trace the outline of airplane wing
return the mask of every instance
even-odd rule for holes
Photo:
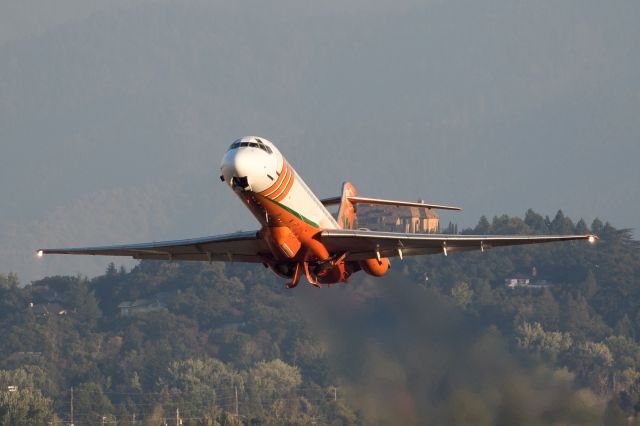
[[[594,235],[545,235],[539,236],[517,235],[455,235],[398,233],[361,230],[346,230],[332,229],[322,231],[320,237],[321,242],[325,244],[328,250],[333,253],[342,252],[348,252],[346,259],[355,261],[374,258],[378,256],[385,257],[423,255],[440,253],[445,255],[452,252],[475,250],[484,250],[494,247],[552,242],[556,241],[579,240],[585,239],[593,243],[598,237]]]
[[[127,256],[136,259],[181,260],[216,261],[261,262],[272,256],[266,243],[259,235],[257,231],[232,233],[216,236],[170,241],[135,244],[91,247],[50,249],[41,249],[37,251],[38,257],[47,254],[103,255],[112,256]]]

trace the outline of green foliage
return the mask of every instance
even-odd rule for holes
[[[0,424],[7,425],[13,425],[38,426],[57,422],[57,418],[52,408],[52,401],[41,394],[40,390],[25,388],[26,389],[19,388],[18,390],[11,392],[4,391],[0,393]]]
[[[110,400],[105,394],[101,385],[94,382],[89,382],[82,384],[76,388],[74,393],[75,397],[75,407],[78,418],[82,418],[86,422],[95,424],[99,423],[104,416],[109,416],[114,410]]]
[[[545,356],[550,360],[555,361],[559,355],[571,349],[573,345],[573,340],[569,333],[555,332],[545,332],[540,323],[536,323],[532,324],[525,322],[516,329],[516,341],[520,347],[530,352],[539,356]]]
[[[352,284],[318,292],[302,286],[294,291],[283,291],[280,280],[260,266],[144,261],[128,272],[110,265],[103,275],[90,280],[82,277],[49,277],[21,288],[16,274],[0,275],[0,326],[4,332],[0,352],[0,424],[42,424],[68,418],[69,390],[73,385],[78,424],[117,421],[122,425],[173,418],[178,407],[185,424],[236,424],[236,389],[240,422],[247,424],[359,424],[363,423],[500,424],[601,424],[635,416],[640,406],[640,348],[637,324],[640,320],[640,246],[630,233],[595,219],[590,228],[602,238],[594,247],[581,242],[507,248],[445,256],[408,257],[387,277],[377,281],[359,274]],[[476,227],[461,233],[513,233],[534,234],[588,232],[585,221],[574,222],[559,211],[551,220],[529,209],[523,218],[496,216],[490,221],[483,216]],[[506,288],[504,279],[514,274],[529,274],[535,269],[539,288]],[[161,309],[140,310],[127,315],[118,307],[122,302],[160,301]],[[17,386],[17,392],[6,391],[8,386]]]
[[[0,289],[13,289],[18,288],[20,284],[19,279],[17,274],[13,273],[10,273],[7,275],[0,274]]]
[[[457,305],[465,309],[471,302],[473,298],[473,291],[466,282],[460,282],[451,289],[451,294]]]
[[[220,413],[218,407],[226,407],[237,389],[240,393],[244,393],[244,377],[221,361],[214,358],[202,358],[171,362],[164,384],[175,401],[187,412],[208,414],[215,418]]]

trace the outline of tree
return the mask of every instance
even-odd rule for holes
[[[38,389],[31,389],[27,388],[19,390],[12,392],[4,391],[0,392],[0,424],[7,425],[14,425],[37,426],[49,424],[51,422],[56,422],[57,418],[52,409],[52,401],[44,396]]]
[[[586,299],[589,300],[597,293],[598,289],[598,284],[593,270],[589,269],[589,270],[585,279],[580,285],[579,290]]]
[[[525,214],[524,223],[532,229],[536,231],[536,233],[548,233],[549,230],[545,221],[543,217],[529,208]]]
[[[221,409],[231,409],[231,402],[237,388],[240,393],[244,392],[244,380],[241,375],[221,361],[214,358],[205,357],[196,359],[190,359],[172,362],[169,368],[165,384],[174,397],[180,401],[180,405],[186,410],[195,413],[206,413],[213,416],[221,414]]]
[[[474,229],[474,233],[480,234],[480,235],[489,233],[490,229],[490,224],[486,217],[486,216],[483,215]]]
[[[281,360],[277,359],[269,362],[262,361],[257,363],[249,372],[248,380],[247,381],[252,402],[255,404],[253,408],[259,412],[263,410],[270,410],[281,401],[291,400],[294,392],[301,383],[302,379],[299,369],[289,365]]]
[[[585,336],[589,327],[591,321],[589,311],[589,306],[584,296],[579,295],[574,299],[570,294],[567,299],[565,315],[565,319],[566,329],[575,335]]]
[[[560,354],[569,350],[573,344],[573,340],[569,333],[555,332],[546,332],[540,323],[532,323],[525,322],[517,328],[516,335],[516,340],[520,347],[538,356],[543,356],[554,362]]]
[[[591,232],[595,233],[596,234],[600,234],[603,232],[604,228],[603,224],[601,220],[597,218],[595,218],[592,223],[591,228]]]
[[[20,389],[25,388],[32,389],[36,389],[44,393],[45,396],[49,397],[54,395],[58,390],[56,385],[46,370],[39,366],[33,365],[26,365],[20,368],[12,370],[0,370],[0,388],[5,389],[9,386],[16,386]]]
[[[0,274],[0,289],[12,289],[17,288],[20,286],[20,282],[17,274],[15,273],[9,273],[8,275]]]
[[[75,406],[79,417],[89,424],[98,424],[101,420],[103,416],[111,416],[114,412],[114,408],[109,399],[105,394],[100,384],[93,382],[90,382],[79,385],[74,393],[75,399]]]
[[[466,282],[460,282],[451,289],[451,294],[456,304],[462,308],[466,308],[471,302],[473,298],[473,291]]]
[[[560,319],[560,307],[553,294],[548,288],[545,288],[540,297],[534,299],[535,307],[534,317],[538,319],[547,329],[556,329],[559,327]]]
[[[589,229],[585,221],[581,218],[576,224],[575,228],[575,232],[579,234],[584,234],[589,233]]]

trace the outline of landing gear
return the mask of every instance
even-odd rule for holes
[[[305,273],[308,281],[309,283],[310,284],[318,288],[321,288],[321,286],[318,282],[316,278],[310,271],[308,262],[304,262]]]
[[[325,260],[317,262],[302,261],[298,262],[291,262],[284,264],[269,265],[274,272],[283,277],[292,280],[283,286],[288,289],[295,288],[298,284],[303,273],[310,285],[320,289],[323,284],[329,285],[341,282],[349,283],[349,277],[355,270],[359,269],[357,264],[345,262],[348,253],[341,253]]]
[[[300,277],[300,263],[296,263],[294,269],[293,275],[292,277],[292,281],[286,284],[284,287],[288,289],[294,288],[298,285]]]
[[[301,268],[304,267],[304,272],[309,283],[317,288],[321,288],[321,285],[318,281],[315,275],[310,271],[308,262],[303,262],[301,263],[296,263],[294,267],[293,274],[291,282],[287,283],[284,287],[288,289],[294,288],[298,285],[300,278],[301,273]]]

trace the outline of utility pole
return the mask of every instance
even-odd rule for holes
[[[176,426],[179,426],[180,424],[179,408],[176,408]]]
[[[337,400],[337,389],[334,385],[333,390],[333,399],[335,403]]]
[[[74,396],[74,391],[73,387],[71,387],[70,392],[70,426],[74,426],[74,408],[73,404]]]
[[[235,395],[235,413],[236,421],[239,422],[239,410],[238,395],[238,391],[237,386],[234,385]]]

